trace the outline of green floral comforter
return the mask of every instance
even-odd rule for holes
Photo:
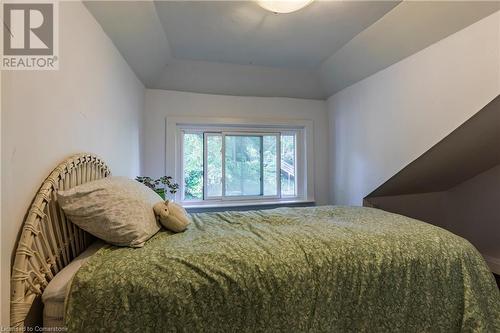
[[[109,247],[100,250],[76,274],[67,300],[65,322],[70,332],[403,332],[500,332],[500,295],[494,280],[481,256],[467,241],[444,230],[416,220],[370,208],[325,206],[305,208],[286,208],[262,211],[191,214],[193,222],[185,233],[177,234],[161,231],[140,249]]]

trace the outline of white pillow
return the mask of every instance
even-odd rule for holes
[[[66,191],[59,191],[57,195],[59,204],[71,222],[95,236],[109,243],[120,246],[142,247],[147,240],[159,231],[161,225],[157,222],[153,209],[154,204],[163,201],[161,197],[148,187],[136,181],[121,177],[110,177],[80,185]]]
[[[45,289],[42,295],[42,300],[44,303],[53,302],[64,302],[71,282],[73,277],[82,265],[94,254],[100,249],[105,246],[104,242],[97,240],[89,246],[89,247],[54,276]]]

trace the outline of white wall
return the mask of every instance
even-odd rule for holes
[[[477,112],[500,93],[500,11],[407,58],[339,92],[328,99],[330,130],[330,194],[334,203],[360,205],[363,198]]]
[[[1,302],[2,310],[1,325],[9,324],[9,308],[11,255],[26,211],[40,184],[52,169],[62,160],[74,153],[86,151],[98,154],[108,162],[114,174],[133,176],[138,175],[140,164],[139,159],[141,116],[144,104],[144,88],[92,16],[80,2],[62,2],[60,6],[60,69],[56,71],[11,71],[2,73],[2,173],[1,268]]]
[[[165,159],[170,157],[165,155],[165,120],[167,116],[190,116],[219,118],[223,117],[253,119],[286,120],[290,119],[299,120],[312,120],[314,129],[315,183],[315,199],[318,204],[325,204],[329,202],[328,183],[324,181],[328,178],[328,141],[328,123],[326,105],[325,101],[301,99],[261,97],[250,97],[215,95],[148,89],[146,93],[146,99],[144,117],[144,126],[142,171],[145,175],[158,176],[165,173]]]

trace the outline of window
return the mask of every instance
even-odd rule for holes
[[[299,139],[301,135],[300,129],[259,128],[204,128],[187,126],[180,128],[180,136],[182,164],[181,171],[183,179],[181,189],[181,200],[195,202],[204,201],[286,199],[299,197],[298,189],[300,180],[297,176]]]

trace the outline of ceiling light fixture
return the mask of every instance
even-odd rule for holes
[[[257,0],[257,3],[263,8],[277,14],[284,13],[289,13],[294,12],[303,8],[313,2],[313,0],[284,0],[280,1],[280,0],[275,1],[261,0]]]

